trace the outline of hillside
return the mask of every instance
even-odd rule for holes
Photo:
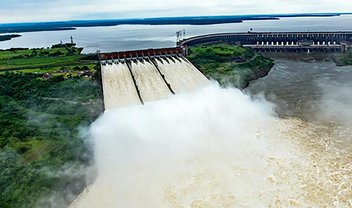
[[[274,64],[272,60],[261,55],[249,49],[238,46],[225,44],[213,44],[211,45],[200,45],[191,47],[190,49],[188,58],[197,68],[209,78],[217,80],[222,85],[229,85],[241,88],[246,88],[249,84],[249,82],[258,78],[265,76],[270,70]]]
[[[47,206],[49,202],[49,197],[57,203],[65,204],[73,200],[76,194],[80,193],[86,184],[84,169],[90,165],[93,155],[90,148],[89,136],[86,128],[101,114],[103,109],[100,85],[99,65],[95,65],[94,61],[81,60],[86,56],[80,54],[80,49],[58,48],[60,49],[14,49],[7,51],[0,51],[0,170],[0,207],[4,208],[21,207]],[[4,62],[9,64],[4,66]]]

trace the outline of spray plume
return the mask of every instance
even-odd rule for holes
[[[86,190],[71,207],[228,207],[302,207],[330,205],[334,204],[347,205],[352,202],[344,199],[352,194],[339,192],[348,190],[341,187],[342,183],[334,183],[329,176],[337,173],[345,180],[344,185],[351,181],[350,172],[339,173],[348,163],[350,155],[340,162],[340,166],[327,166],[326,162],[336,159],[334,151],[322,151],[323,146],[316,142],[326,135],[314,135],[318,138],[307,140],[318,130],[314,127],[307,128],[301,120],[279,120],[273,113],[273,105],[261,99],[253,99],[236,89],[223,89],[213,82],[208,86],[193,93],[174,96],[169,99],[151,103],[141,106],[134,106],[108,111],[92,125],[91,132],[95,145],[96,162],[98,173],[95,183]],[[325,192],[324,198],[318,195]]]

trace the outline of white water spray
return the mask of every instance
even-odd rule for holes
[[[270,103],[259,100],[252,100],[237,89],[223,89],[213,84],[194,93],[174,96],[169,99],[148,104],[144,106],[134,106],[106,112],[91,128],[95,144],[96,163],[98,170],[98,175],[94,184],[85,191],[71,207],[244,207],[298,207],[323,206],[335,204],[348,205],[349,193],[342,187],[334,186],[328,175],[342,170],[348,163],[338,162],[342,166],[331,167],[326,166],[326,161],[333,160],[334,153],[324,152],[314,139],[306,140],[305,136],[312,137],[313,130],[307,130],[304,125],[298,121],[281,121],[273,116],[273,107]],[[338,174],[347,181],[352,181],[348,172]],[[322,154],[327,156],[319,162],[316,158]],[[321,199],[318,195],[327,192]],[[336,189],[333,196],[328,193]]]

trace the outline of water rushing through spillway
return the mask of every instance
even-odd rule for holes
[[[129,70],[126,64],[118,63],[120,64],[105,65],[102,72],[104,99],[105,107],[108,109],[112,109],[117,107],[121,107],[140,103],[140,101]]]
[[[191,92],[197,88],[201,87],[208,83],[208,79],[195,67],[183,57],[165,57],[161,58],[149,58],[134,60],[126,62],[115,62],[111,64],[102,65],[102,76],[105,107],[107,109],[112,109],[116,107],[122,107],[139,104],[142,102],[147,102],[165,99],[174,93],[182,93]]]
[[[109,111],[94,124],[91,129],[95,144],[96,161],[98,176],[94,184],[86,190],[72,207],[95,207],[235,207],[348,207],[351,202],[351,153],[345,148],[341,148],[341,136],[332,138],[328,129],[321,128],[298,119],[279,119],[274,116],[272,104],[262,100],[254,100],[236,89],[222,89],[215,84],[211,85],[192,93],[174,96],[169,99],[147,104],[143,106],[135,106]]]
[[[144,106],[136,105],[110,110],[94,123],[90,129],[95,145],[95,154],[97,170],[97,177],[94,183],[73,203],[72,207],[152,207],[282,207],[352,207],[352,156],[350,119],[335,120],[328,116],[337,116],[352,103],[350,99],[352,84],[322,92],[320,96],[314,96],[324,107],[316,106],[320,114],[330,119],[315,122],[296,116],[277,116],[275,110],[287,105],[270,103],[260,96],[252,97],[236,89],[224,89],[213,83],[208,82],[188,93],[183,93],[155,102],[147,102]],[[253,85],[259,87],[258,91],[269,88],[275,80],[275,74],[284,75],[282,82],[287,87],[276,90],[292,92],[288,96],[302,95],[299,91],[290,91],[290,83],[301,83],[298,87],[302,86],[304,73],[309,75],[305,78],[311,81],[313,76],[309,72],[299,73],[301,80],[294,76],[303,66],[312,67],[307,63],[294,63],[292,72],[287,69],[283,70],[282,63],[277,61],[277,66],[267,78],[272,80],[265,85],[259,81]],[[340,71],[331,72],[331,67],[317,71],[326,73],[346,75],[352,71],[347,68]],[[171,70],[157,61],[160,72],[177,77]],[[332,101],[341,108],[337,111],[328,104]],[[166,80],[171,83],[179,81],[165,76]],[[183,90],[181,83],[174,89]],[[302,108],[298,99],[297,109]],[[181,67],[185,71],[193,68]],[[344,96],[337,96],[342,90]],[[350,115],[347,109],[344,114]],[[325,82],[324,87],[330,84]]]

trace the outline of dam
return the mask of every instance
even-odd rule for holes
[[[239,45],[250,48],[259,52],[345,52],[352,47],[352,32],[348,31],[341,32],[335,31],[337,32],[258,32],[236,33],[222,33],[202,35],[189,38],[178,41],[177,45],[183,49],[186,55],[188,52],[188,47],[199,44],[226,43]]]
[[[222,33],[197,36],[185,39],[178,39],[177,47],[173,48],[166,48],[104,53],[99,54],[99,58],[101,65],[101,70],[105,109],[107,110],[132,105],[144,104],[145,103],[165,99],[174,94],[191,92],[207,83],[208,79],[186,58],[189,47],[200,44],[226,43],[233,44],[249,48],[258,52],[346,52],[352,48],[352,32],[249,32],[247,33]]]
[[[127,51],[112,53],[108,53],[98,54],[100,60],[104,100],[104,105],[106,110],[133,105],[143,104],[149,102],[165,99],[174,94],[190,92],[208,83],[208,79],[190,62],[183,56],[181,48],[164,48],[160,49],[155,49],[132,51]]]

